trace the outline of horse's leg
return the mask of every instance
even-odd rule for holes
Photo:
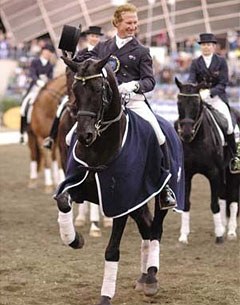
[[[55,198],[57,202],[59,211],[58,214],[58,220],[60,235],[62,240],[65,245],[69,245],[71,247],[75,249],[82,248],[84,244],[84,240],[81,234],[78,234],[75,230],[73,222],[73,214],[71,201],[70,196],[66,193],[64,193]]]
[[[135,221],[138,227],[138,229],[142,238],[141,247],[141,265],[140,269],[141,273],[140,277],[138,278],[136,282],[135,289],[137,291],[143,291],[147,275],[147,267],[148,259],[150,244],[151,226],[152,220],[152,214],[151,214],[147,205],[144,206],[144,207],[132,213],[131,212],[131,216]]]
[[[184,244],[188,244],[188,236],[190,232],[190,206],[191,208],[190,196],[191,190],[192,176],[186,176],[185,179],[185,205],[184,210],[181,215],[181,224],[179,241],[180,242]]]
[[[239,207],[238,202],[231,202],[229,207],[230,211],[230,215],[228,223],[228,227],[227,238],[230,240],[235,240],[237,237],[237,232],[236,234],[237,228],[237,219],[238,209]]]
[[[158,270],[159,272],[160,262],[160,244],[162,236],[163,230],[163,223],[164,219],[167,214],[168,210],[162,210],[160,209],[159,200],[157,196],[155,199],[155,203],[154,216],[151,227],[151,235],[150,239],[149,252],[147,262],[147,275],[146,280],[144,284],[144,294],[147,296],[151,296],[155,295],[158,291],[159,287],[158,281],[156,277]]]
[[[93,237],[101,237],[101,232],[99,224],[100,220],[100,216],[99,205],[89,202],[90,218],[90,224],[91,222],[90,228],[89,235]]]
[[[32,131],[28,132],[28,144],[30,151],[30,173],[28,187],[31,188],[36,188],[37,186],[38,171],[40,166],[39,164],[41,157],[39,147],[38,149],[36,138],[32,132],[30,132]]]
[[[63,170],[61,162],[61,158],[60,154],[59,149],[56,144],[54,144],[52,150],[52,173],[54,184],[55,185],[57,186],[59,184],[65,179],[65,175]]]
[[[83,202],[85,203],[80,203],[78,206],[78,213],[75,219],[75,226],[83,227],[85,225],[86,221],[86,216],[88,209],[87,203],[89,202],[85,201]]]
[[[127,220],[128,216],[126,215],[121,217],[113,219],[113,223],[111,235],[108,245],[105,252],[105,261],[104,274],[102,286],[101,291],[101,297],[100,301],[97,305],[111,305],[110,301],[115,294],[117,274],[118,270],[118,264],[120,255],[120,251],[119,249],[121,240]]]
[[[211,196],[211,210],[213,214],[213,218],[215,229],[216,243],[219,244],[223,243],[224,241],[224,237],[225,228],[222,222],[220,211],[219,202],[219,192],[220,182],[219,175],[210,176],[209,174],[208,178],[210,182]]]
[[[219,199],[220,214],[221,216],[222,223],[226,228],[227,223],[226,212],[226,199]]]
[[[227,212],[226,214],[228,218],[227,237],[230,240],[235,240],[237,237],[237,218],[239,214],[240,193],[240,175],[233,174],[232,175],[228,169],[227,168],[226,177],[226,196],[227,206],[226,210]]]
[[[45,193],[48,194],[52,192],[53,190],[53,184],[52,173],[51,166],[52,164],[51,151],[47,149],[43,148],[42,144],[42,140],[41,143],[41,147],[43,152],[44,160],[44,177]]]

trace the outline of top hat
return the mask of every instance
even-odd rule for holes
[[[67,51],[74,53],[75,53],[76,47],[79,41],[79,40],[81,33],[81,25],[79,25],[79,28],[67,25],[64,25],[63,28],[59,44],[58,48],[62,50]]]
[[[199,44],[204,43],[214,43],[216,44],[217,42],[216,37],[211,33],[203,33],[199,35],[200,39],[198,42]]]
[[[42,47],[42,50],[46,49],[47,50],[48,50],[53,53],[55,52],[55,48],[50,44],[46,44],[46,45]]]
[[[101,27],[97,26],[89,26],[89,29],[84,32],[86,35],[89,34],[93,34],[101,36],[105,34],[101,33]]]

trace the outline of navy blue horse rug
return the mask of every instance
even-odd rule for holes
[[[163,162],[163,155],[154,131],[149,123],[131,111],[127,110],[127,125],[121,149],[114,158],[99,171],[95,172],[95,189],[97,193],[98,202],[93,202],[99,204],[104,214],[108,217],[120,217],[138,208],[146,203],[152,198],[161,192],[167,182],[174,192],[177,200],[177,210],[183,210],[184,200],[184,188],[183,155],[182,145],[173,127],[165,119],[158,117],[159,124],[167,138],[171,157],[171,173],[166,172],[162,166]],[[70,194],[72,200],[79,203],[85,200],[91,201],[91,194],[86,186],[87,180],[89,173],[88,164],[77,157],[75,151],[77,143],[76,134],[72,138],[70,146],[66,174],[66,179],[59,186],[56,195],[66,192]]]

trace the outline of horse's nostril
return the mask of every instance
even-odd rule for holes
[[[93,135],[92,133],[87,133],[86,137],[85,138],[86,143],[90,143],[92,139]]]

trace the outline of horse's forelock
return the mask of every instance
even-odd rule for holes
[[[194,94],[199,93],[199,89],[197,85],[192,83],[184,83],[186,84],[182,84],[181,88],[180,93],[187,94]]]

